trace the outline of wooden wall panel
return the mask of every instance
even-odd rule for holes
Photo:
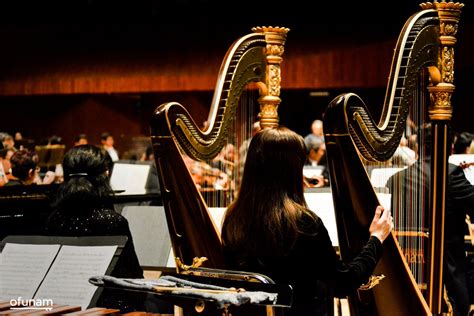
[[[391,58],[393,53],[394,41],[386,41],[381,43],[374,43],[363,45],[356,45],[346,46],[341,43],[337,46],[329,47],[316,47],[313,49],[300,45],[294,48],[290,47],[286,50],[286,54],[282,66],[283,87],[291,89],[297,88],[312,89],[329,89],[350,87],[367,88],[372,88],[385,86],[390,67]]]
[[[178,94],[168,93],[144,96],[129,94],[123,95],[119,94],[107,95],[67,95],[16,97],[0,97],[2,123],[0,131],[13,134],[17,131],[21,131],[24,137],[33,139],[37,142],[43,142],[52,135],[62,136],[64,142],[68,148],[72,146],[74,137],[80,133],[86,133],[91,144],[100,144],[100,134],[105,131],[110,132],[114,137],[117,149],[122,153],[132,148],[132,137],[149,136],[150,118],[157,106],[165,102],[179,102],[186,107],[198,124],[202,123],[207,117],[209,104],[212,96],[210,92],[203,93],[182,93]]]
[[[192,50],[128,53],[71,55],[65,54],[28,56],[27,51],[13,59],[0,59],[0,117],[2,121],[0,131],[14,132],[21,131],[28,137],[39,139],[58,134],[64,138],[67,145],[72,145],[73,136],[82,132],[89,134],[92,142],[97,143],[100,132],[107,130],[115,135],[118,147],[122,151],[126,149],[132,136],[148,135],[150,115],[159,104],[171,101],[180,102],[188,109],[199,124],[206,120],[219,68],[226,48],[213,48],[208,51]],[[393,51],[395,39],[362,44],[336,43],[314,43],[307,40],[291,41],[290,33],[282,66],[282,112],[285,116],[282,123],[304,134],[312,119],[321,117],[329,100],[340,92],[362,92],[361,96],[365,101],[368,97],[376,102],[368,102],[369,107],[382,102]],[[474,43],[468,36],[474,32],[473,26],[461,29],[456,54],[456,90],[453,100],[453,125],[458,130],[474,131],[466,118],[474,115],[469,89],[474,85],[473,76],[474,60],[469,52],[474,51]],[[311,90],[329,90],[330,96],[321,99],[308,97]]]
[[[3,64],[0,80],[0,95],[30,95],[100,93],[133,93],[191,91],[209,91],[214,89],[219,69],[224,53],[189,51],[174,55],[154,54],[140,54],[135,57],[111,56],[105,59],[99,56],[92,56],[88,59],[80,58],[75,60],[73,56],[63,56],[53,62],[46,56],[20,71],[14,71],[20,66],[13,64]],[[394,42],[387,42],[350,47],[341,44],[337,46],[311,49],[304,45],[288,47],[282,66],[283,88],[337,88],[349,86],[364,87],[378,87],[384,85],[388,71]]]

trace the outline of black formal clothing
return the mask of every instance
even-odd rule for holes
[[[88,211],[84,209],[84,213],[72,213],[65,211],[56,211],[52,213],[47,222],[45,230],[47,235],[58,236],[113,236],[126,235],[128,239],[120,256],[111,274],[113,276],[123,278],[143,278],[143,271],[140,265],[135,251],[131,234],[126,218],[111,209],[105,208],[101,208]],[[106,307],[110,307],[119,308],[123,311],[138,310],[143,310],[141,306],[143,298],[138,295],[125,295],[120,293],[108,290],[104,290],[100,304]]]
[[[459,315],[463,316],[468,315],[470,306],[467,274],[466,255],[464,243],[464,237],[466,233],[466,224],[465,220],[467,214],[474,218],[474,187],[467,179],[462,168],[452,164],[448,164],[448,181],[446,191],[445,220],[444,235],[445,239],[444,252],[444,280],[450,302],[453,306],[454,310],[454,315]],[[429,203],[429,194],[430,174],[429,159],[422,162],[418,161],[406,169],[392,176],[386,184],[390,189],[394,185],[400,185],[401,192],[405,192],[406,197],[409,192],[425,193],[426,197],[424,208],[428,211]],[[418,177],[413,177],[413,175],[421,175]],[[409,207],[403,205],[397,207]],[[392,196],[392,201],[396,200]]]
[[[290,284],[294,291],[292,308],[285,312],[285,315],[331,315],[334,296],[344,296],[352,293],[361,285],[367,282],[382,254],[382,245],[377,237],[371,237],[359,255],[350,264],[344,264],[337,255],[332,245],[326,228],[320,218],[315,215],[304,214],[301,218],[299,227],[301,231],[289,253],[282,257],[276,255],[254,256],[248,256],[237,250],[225,246],[224,249],[227,262],[231,269],[261,273],[270,277],[278,284]]]

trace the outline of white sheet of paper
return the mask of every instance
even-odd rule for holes
[[[457,154],[449,156],[449,163],[456,164],[454,165],[459,165],[464,162],[468,163],[470,162],[474,162],[474,155],[472,154]],[[474,166],[470,166],[470,167],[463,169],[463,170],[468,181],[473,185],[474,185]]]
[[[83,310],[87,308],[97,288],[96,286],[90,284],[88,281],[91,276],[104,275],[112,259],[117,247],[113,246],[63,246],[60,251],[49,272],[35,296],[35,299],[51,299],[55,304],[74,305],[79,305]]]
[[[20,297],[24,299],[32,299],[41,282],[45,276],[61,246],[56,244],[50,245],[41,245],[23,244],[7,243],[4,248],[0,256],[0,301],[9,301]]]
[[[146,193],[146,185],[150,169],[150,165],[144,164],[137,164],[115,163],[113,168],[111,177],[110,184],[113,190],[125,190],[125,192],[118,194],[142,194]]]
[[[333,247],[338,247],[339,243],[338,244],[337,228],[332,195],[330,192],[305,192],[304,196],[310,210],[320,217],[328,231]]]
[[[392,167],[390,168],[376,168],[371,171],[371,174],[370,179],[373,186],[373,187],[377,188],[381,188],[386,187],[387,182],[390,177],[394,174],[408,167]]]
[[[306,165],[303,169],[303,174],[305,177],[310,179],[315,176],[321,176],[324,167],[306,167]]]
[[[380,203],[384,208],[384,209],[389,210],[391,209],[391,194],[389,193],[382,193],[380,192],[376,194]],[[374,213],[375,215],[375,211],[374,209]]]
[[[449,156],[448,161],[453,164],[458,165],[463,162],[474,162],[474,154],[454,154]]]
[[[222,226],[225,213],[226,209],[226,207],[209,207],[208,209],[212,219],[217,228],[219,232],[220,234],[221,232]]]
[[[332,243],[336,248],[339,244],[338,243],[337,226],[334,208],[332,193],[328,192],[304,192],[305,199],[310,209],[318,215],[322,220],[328,232]],[[385,193],[377,193],[378,199],[382,206],[386,209],[390,209],[391,194]],[[375,215],[375,209],[374,212]]]

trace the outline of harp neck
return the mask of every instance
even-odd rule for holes
[[[209,126],[201,131],[186,109],[180,104],[173,102],[163,104],[156,109],[151,122],[151,136],[166,215],[174,252],[184,263],[191,263],[195,257],[207,257],[206,267],[221,268],[225,266],[219,232],[209,213],[208,207],[193,180],[192,176],[183,159],[182,153],[195,160],[208,160],[216,157],[224,146],[231,131],[231,123],[235,120],[241,94],[249,83],[256,83],[259,88],[260,95],[259,102],[261,106],[260,121],[268,127],[278,124],[277,108],[280,102],[280,65],[282,61],[283,47],[288,29],[276,27],[260,27],[254,29],[252,34],[242,37],[233,44],[225,57],[220,69],[208,119]]]

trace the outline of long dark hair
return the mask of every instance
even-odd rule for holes
[[[93,145],[81,145],[70,149],[65,155],[63,160],[64,180],[59,189],[54,206],[58,210],[73,212],[75,211],[84,212],[91,209],[108,205],[109,199],[113,192],[109,184],[108,170],[110,165],[110,157],[104,151]]]
[[[252,138],[246,160],[240,190],[236,199],[228,208],[225,217],[222,230],[222,235],[224,246],[249,256],[266,253],[273,254],[283,254],[291,249],[298,233],[298,221],[303,213],[308,212],[304,196],[303,178],[302,171],[306,156],[304,140],[300,135],[284,127],[280,127],[272,129],[263,129]]]

